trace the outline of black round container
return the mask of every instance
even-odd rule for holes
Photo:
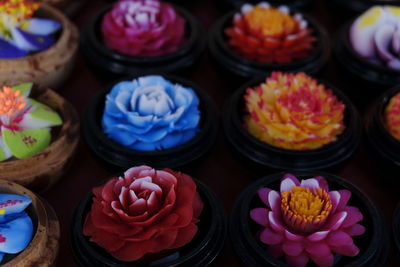
[[[336,58],[343,68],[348,72],[362,80],[366,81],[375,85],[374,87],[382,85],[387,86],[392,86],[396,85],[400,83],[400,71],[376,64],[369,61],[356,53],[352,47],[349,37],[349,30],[354,21],[354,20],[348,23],[339,30],[334,46],[334,50]]]
[[[243,97],[247,88],[253,88],[266,80],[264,79],[254,79],[243,86],[232,95],[225,105],[223,116],[223,126],[226,137],[236,151],[246,159],[260,167],[284,170],[287,169],[301,170],[316,169],[327,169],[339,164],[348,159],[354,152],[358,146],[360,141],[362,128],[358,113],[353,105],[347,97],[341,91],[326,83],[322,82],[324,84],[343,102],[346,107],[344,116],[344,120],[346,128],[344,132],[336,138],[337,140],[318,149],[300,151],[284,149],[273,146],[261,141],[254,137],[244,128],[242,119],[245,114],[245,102]]]
[[[267,2],[273,5],[284,5],[288,6],[292,8],[300,9],[304,9],[310,7],[313,1],[314,0],[269,0]],[[252,4],[257,4],[264,1],[260,0],[247,0],[249,1],[241,0],[220,0],[222,8],[230,10],[231,9],[240,9],[241,6],[247,3]]]
[[[336,5],[340,8],[343,8],[351,12],[356,13],[360,13],[375,5],[400,5],[399,1],[371,0],[350,0],[352,1],[346,0],[326,0],[328,1],[332,1],[332,3]]]
[[[400,251],[400,204],[398,204],[395,210],[392,227],[393,229],[393,234],[394,240],[398,250]]]
[[[87,22],[81,33],[81,46],[86,57],[91,66],[103,73],[111,73],[115,75],[143,75],[153,73],[175,73],[188,71],[188,68],[192,67],[200,57],[205,47],[205,43],[204,30],[197,20],[187,11],[180,7],[173,5],[174,9],[186,20],[186,41],[178,51],[166,55],[155,57],[149,57],[143,58],[130,56],[119,53],[108,48],[103,43],[101,33],[101,22],[105,14],[110,11],[113,5],[109,4],[98,12]]]
[[[260,76],[265,76],[269,74],[273,71],[282,70],[280,71],[305,72],[309,74],[314,74],[320,71],[326,64],[330,56],[330,40],[324,28],[312,18],[306,14],[302,14],[306,21],[308,21],[309,25],[314,31],[317,40],[313,52],[309,57],[284,64],[266,64],[246,59],[235,53],[226,43],[227,38],[224,32],[224,30],[232,24],[232,19],[236,11],[234,11],[227,14],[220,19],[212,26],[208,43],[210,52],[213,57],[218,64],[229,73],[237,75],[246,78]]]
[[[208,187],[196,179],[197,189],[204,204],[202,212],[199,218],[198,231],[193,239],[189,244],[177,249],[153,255],[152,260],[141,260],[134,262],[123,262],[115,259],[95,243],[89,241],[89,238],[83,235],[82,230],[85,218],[91,207],[93,194],[88,192],[78,205],[74,212],[71,222],[71,243],[73,255],[76,262],[79,266],[86,267],[112,267],[139,266],[161,266],[165,267],[180,266],[191,266],[198,267],[207,266],[214,261],[223,247],[227,232],[226,222],[224,214],[224,209],[216,196]]]
[[[322,176],[328,181],[330,190],[337,190],[346,189],[352,192],[349,205],[358,207],[365,218],[360,223],[366,228],[366,232],[362,235],[353,237],[354,242],[360,249],[360,253],[354,257],[347,257],[339,255],[335,255],[335,266],[350,266],[354,267],[363,266],[383,266],[388,257],[389,247],[389,233],[383,216],[374,204],[358,189],[355,186],[341,178],[327,173],[317,172],[295,172],[294,174],[299,180],[317,176]],[[235,203],[230,219],[229,231],[235,251],[241,260],[248,266],[290,266],[284,263],[284,259],[277,259],[268,255],[265,250],[265,245],[256,239],[256,233],[263,228],[251,219],[249,214],[251,209],[266,206],[259,199],[257,192],[260,188],[267,187],[279,192],[279,185],[284,173],[278,173],[261,178],[249,186],[240,194]],[[306,266],[315,266],[311,262]]]
[[[366,118],[366,124],[365,122],[367,139],[372,148],[380,155],[385,162],[397,167],[400,167],[400,141],[393,137],[385,127],[384,116],[384,112],[386,107],[393,96],[400,92],[400,86],[397,86],[385,92],[376,102],[371,108]],[[398,177],[395,179],[398,180]]]
[[[136,165],[144,164],[152,166],[156,168],[175,168],[184,166],[197,160],[206,154],[216,140],[218,128],[218,119],[216,110],[213,103],[206,93],[195,84],[187,80],[173,76],[163,75],[169,81],[181,84],[186,87],[192,88],[198,97],[200,102],[199,107],[201,119],[200,118],[199,133],[189,141],[181,145],[169,149],[154,151],[143,151],[133,150],[118,143],[109,138],[103,133],[101,125],[101,119],[103,115],[106,95],[109,93],[114,83],[94,96],[87,107],[82,120],[82,129],[84,138],[87,144],[96,157],[103,161],[109,166],[119,169],[126,169]],[[134,78],[122,79],[125,80],[130,80]]]

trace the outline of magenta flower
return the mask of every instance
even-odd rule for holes
[[[328,182],[322,177],[317,177],[300,181],[291,174],[285,174],[281,181],[280,193],[268,188],[261,188],[258,192],[259,197],[268,208],[256,208],[250,211],[250,215],[253,220],[265,228],[259,233],[259,240],[268,245],[267,253],[273,257],[278,258],[284,255],[287,263],[293,266],[305,266],[310,259],[319,266],[332,266],[334,262],[333,254],[339,254],[352,257],[359,253],[359,249],[354,243],[352,237],[365,233],[365,228],[357,223],[362,220],[363,216],[357,207],[346,205],[350,198],[351,192],[347,190],[329,191]]]
[[[121,0],[114,5],[113,9],[104,16],[101,28],[104,42],[107,47],[127,55],[139,57],[150,57],[159,56],[174,52],[179,49],[184,41],[185,27],[185,21],[174,9],[170,4],[164,3],[157,0]]]

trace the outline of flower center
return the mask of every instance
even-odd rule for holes
[[[2,119],[3,120],[1,120],[3,124],[9,124],[13,117],[16,117],[26,106],[27,105],[25,101],[24,96],[20,96],[20,90],[13,91],[10,87],[8,87],[4,86],[2,90],[0,90],[0,115]]]
[[[9,0],[7,1],[1,1],[0,6],[0,35],[7,39],[11,38],[12,34],[11,33],[11,29],[27,18],[32,18],[33,14],[40,6],[39,2],[31,0]]]
[[[288,14],[283,12],[278,9],[274,8],[269,8],[257,6],[250,11],[244,15],[244,17],[250,30],[255,32],[261,34],[266,37],[284,35],[293,32],[297,24],[297,22]]]
[[[311,190],[305,187],[293,187],[291,191],[282,192],[282,200],[281,205],[284,221],[291,230],[297,233],[307,234],[318,230],[326,221],[330,213],[332,206],[329,194],[324,190],[320,188],[314,188]]]

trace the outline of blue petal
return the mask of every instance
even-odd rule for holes
[[[27,55],[27,52],[23,50],[22,50],[15,46],[1,39],[0,40],[0,58],[18,58],[23,57]]]
[[[111,129],[116,127],[137,134],[143,134],[149,131],[154,126],[150,123],[148,123],[142,127],[140,126],[130,124],[132,123],[127,123],[125,119],[121,119],[110,117],[112,116],[105,115],[104,117],[103,115],[102,125],[104,133],[108,133],[110,128]]]
[[[166,88],[172,85],[172,84],[161,76],[157,75],[149,75],[147,76],[139,77],[133,81],[135,87],[139,87],[156,86],[161,86],[165,88]]]
[[[133,85],[131,81],[123,81],[114,85],[109,94],[108,95],[111,99],[115,99],[116,96],[122,91],[127,91],[131,93],[132,94],[134,89]]]
[[[175,128],[183,130],[189,129],[196,128],[199,126],[200,118],[200,114],[198,110],[193,110],[195,111],[190,111],[185,113],[177,123],[176,122]]]
[[[140,142],[136,142],[130,146],[131,149],[141,151],[153,151],[158,150],[160,146],[159,142],[152,143]]]
[[[131,112],[129,113],[127,113],[126,118],[129,123],[138,128],[145,128],[152,127],[152,126],[154,122],[154,116],[151,115],[147,116],[141,116],[135,113]]]
[[[181,144],[181,140],[183,135],[180,131],[176,131],[178,132],[171,133],[166,136],[161,142],[161,148],[163,149],[167,149],[172,148],[180,144]]]
[[[23,195],[9,194],[0,194],[0,209],[3,210],[3,214],[0,215],[0,223],[7,221],[9,215],[16,214],[18,214],[24,210],[31,203],[31,199],[27,196]]]
[[[16,46],[21,49],[29,51],[40,51],[48,48],[53,45],[55,41],[52,35],[44,36],[35,35],[25,32],[18,28],[13,28],[12,31],[13,41]]]
[[[128,146],[132,144],[136,141],[136,136],[130,131],[126,129],[121,125],[120,126],[116,126],[111,128],[108,128],[106,134],[113,140],[124,146]]]
[[[6,253],[1,253],[0,251],[0,264],[1,262],[2,261],[5,254]]]
[[[5,253],[9,253],[13,254],[18,253],[25,249],[29,243],[32,237],[33,231],[33,225],[30,217],[23,211],[19,217],[5,224],[0,225],[0,233],[5,240],[4,242],[0,242],[0,252]]]
[[[60,29],[62,25],[58,22],[53,20],[40,18],[31,18],[25,20],[26,22],[23,27],[23,30],[29,33],[37,35],[48,35],[54,33]]]
[[[168,133],[168,129],[167,129],[163,127],[161,128],[154,128],[150,131],[146,133],[139,136],[138,135],[138,139],[144,142],[156,142],[164,138]]]

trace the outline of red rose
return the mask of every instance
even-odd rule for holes
[[[164,250],[182,247],[191,241],[197,231],[196,223],[203,207],[200,197],[196,190],[196,185],[190,176],[167,169],[157,171],[147,166],[141,166],[129,169],[125,173],[125,178],[119,177],[113,178],[104,185],[93,189],[94,194],[92,208],[86,218],[83,229],[84,235],[90,236],[90,240],[107,250],[114,258],[124,261],[136,261],[147,253],[155,253]]]

